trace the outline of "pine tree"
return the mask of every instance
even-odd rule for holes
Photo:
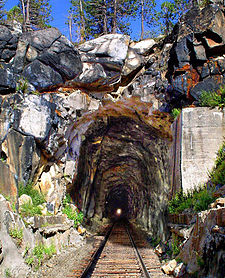
[[[130,24],[128,18],[132,17],[132,15],[136,14],[138,8],[137,4],[136,4],[138,0],[86,0],[70,0],[71,6],[69,12],[69,18],[68,23],[70,30],[71,35],[72,23],[76,26],[76,31],[79,33],[80,41],[84,39],[90,39],[105,34],[120,32],[125,34],[129,33],[129,26]],[[80,4],[82,2],[82,10]]]
[[[0,0],[0,23],[3,23],[4,22],[4,18],[6,14],[6,11],[4,10],[5,0]]]
[[[171,1],[166,1],[161,4],[161,9],[157,14],[156,12],[156,17],[158,24],[158,26],[164,35],[168,35],[172,30],[176,22],[181,18],[183,14],[189,10],[192,6],[194,1],[190,0],[173,0]]]
[[[144,30],[145,22],[152,27],[152,26],[156,19],[155,15],[156,13],[156,9],[155,11],[156,4],[155,0],[141,0],[139,6],[139,13],[141,20],[141,40],[143,40],[145,32]]]
[[[85,7],[84,9],[85,1],[83,0],[70,0],[71,6],[69,10],[69,20],[67,23],[69,24],[70,30],[70,38],[72,41],[72,29],[73,23],[77,28],[76,32],[77,31],[79,39],[81,42],[85,39],[86,35],[86,31],[85,14]]]
[[[125,34],[130,34],[130,24],[129,19],[137,15],[138,7],[138,0],[112,0],[114,1],[109,1],[109,17],[110,33],[117,33],[117,32]]]
[[[49,23],[52,19],[51,14],[51,7],[48,2],[50,2],[46,0],[20,0],[20,2],[19,6],[22,12],[25,30],[26,30],[29,25],[30,25],[34,26],[38,28],[44,28],[49,27]]]
[[[108,4],[106,0],[98,0],[92,1],[94,0],[90,0],[86,2],[86,22],[87,34],[87,38],[95,37],[109,33],[108,24],[109,21]]]
[[[10,9],[7,13],[7,21],[13,21],[13,20],[17,21],[21,23],[23,23],[23,16],[20,8],[18,7],[20,6],[14,6],[14,7]]]

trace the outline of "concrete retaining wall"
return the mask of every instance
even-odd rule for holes
[[[181,140],[180,144],[181,152],[181,169],[180,167],[182,187],[184,191],[191,189],[207,181],[208,179],[208,172],[212,170],[215,160],[217,152],[222,143],[225,136],[225,111],[203,107],[196,108],[186,108],[182,110],[181,119]]]

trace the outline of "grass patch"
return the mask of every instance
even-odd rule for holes
[[[181,241],[177,235],[173,234],[172,235],[172,243],[171,241],[172,247],[172,252],[173,256],[177,256],[180,252],[180,246],[179,248]]]
[[[181,191],[176,193],[172,200],[169,203],[168,209],[169,213],[173,213],[178,214],[182,212],[186,209],[190,209],[195,212],[199,212],[208,209],[208,205],[217,199],[213,195],[216,186],[225,184],[225,140],[222,145],[219,149],[217,153],[217,157],[215,162],[215,166],[211,172],[209,173],[210,181],[212,185],[209,188],[207,185],[201,186],[203,187],[196,188],[191,192],[186,193],[186,194]]]
[[[77,208],[75,211],[74,208],[69,204],[71,203],[71,199],[69,195],[67,194],[63,201],[63,206],[62,213],[66,214],[68,218],[74,221],[74,227],[77,228],[79,224],[81,224],[83,220],[83,213],[78,211]]]
[[[202,91],[199,102],[200,106],[207,107],[211,107],[213,108],[218,106],[219,108],[223,108],[225,105],[225,86],[222,87],[221,86],[218,92],[213,91],[207,92],[209,91]]]
[[[148,240],[151,245],[155,248],[161,241],[162,240],[158,237],[150,237]]]
[[[12,275],[11,272],[9,268],[6,268],[5,271],[5,277],[9,278],[13,276]]]
[[[40,207],[36,206],[35,206],[29,202],[28,202],[24,204],[20,207],[20,212],[23,217],[28,217],[29,215],[29,217],[37,215],[42,215],[42,211]]]
[[[16,226],[15,226],[9,229],[9,235],[13,238],[15,239],[16,243],[16,244],[18,247],[21,246],[23,239],[23,228],[20,228],[20,229]]]
[[[37,189],[33,188],[33,183],[29,181],[25,187],[22,183],[19,184],[19,188],[18,193],[19,197],[25,194],[31,197],[34,206],[37,206],[44,203],[45,202],[45,198],[43,193],[39,192]]]
[[[21,76],[17,81],[16,88],[16,92],[22,91],[22,93],[27,93],[28,89],[28,86],[29,84],[27,79]]]
[[[203,268],[205,264],[205,263],[202,257],[196,252],[196,259],[197,265],[201,268]]]
[[[56,253],[56,249],[54,244],[52,244],[49,246],[43,245],[45,244],[39,243],[41,244],[36,245],[33,250],[31,255],[27,257],[25,261],[28,265],[33,266],[37,270],[42,264],[45,259],[49,259]]]
[[[32,199],[32,204],[29,202],[28,202],[24,204],[20,207],[20,212],[23,217],[39,215],[42,215],[42,209],[38,206],[46,202],[44,195],[40,192],[37,189],[33,188],[33,184],[30,182],[29,181],[25,187],[22,183],[19,184],[19,188],[18,193],[19,197],[25,194],[31,197]]]

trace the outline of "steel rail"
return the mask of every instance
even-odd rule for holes
[[[105,246],[113,230],[115,223],[109,228],[109,229],[105,237],[98,248],[93,255],[91,260],[81,275],[80,278],[87,278],[91,277],[97,263],[100,259],[100,257]],[[127,233],[131,244],[134,250],[136,256],[136,260],[138,261],[140,267],[145,278],[149,278],[151,277],[140,254],[136,245],[134,241],[130,232],[127,224],[124,224],[126,233]],[[126,274],[129,275],[129,273]]]
[[[113,229],[115,222],[109,229],[104,239],[93,255],[92,259],[91,260],[85,269],[80,277],[81,278],[86,278],[91,276],[89,275],[93,272],[95,264],[96,264],[102,252],[109,237]]]
[[[131,242],[136,254],[138,260],[141,266],[143,273],[145,276],[145,278],[151,278],[150,274],[149,273],[141,256],[136,245],[128,228],[128,226],[126,226],[126,230]]]

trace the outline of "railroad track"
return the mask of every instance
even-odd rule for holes
[[[160,263],[157,256],[154,253],[149,247],[146,241],[141,237],[127,224],[118,222],[113,225],[107,233],[105,239],[101,243],[97,251],[93,254],[91,260],[82,273],[80,270],[74,270],[73,274],[69,277],[92,278],[106,277],[119,278],[131,277],[134,278],[139,277],[150,278],[148,277],[155,278],[169,277],[163,274],[160,268]]]

